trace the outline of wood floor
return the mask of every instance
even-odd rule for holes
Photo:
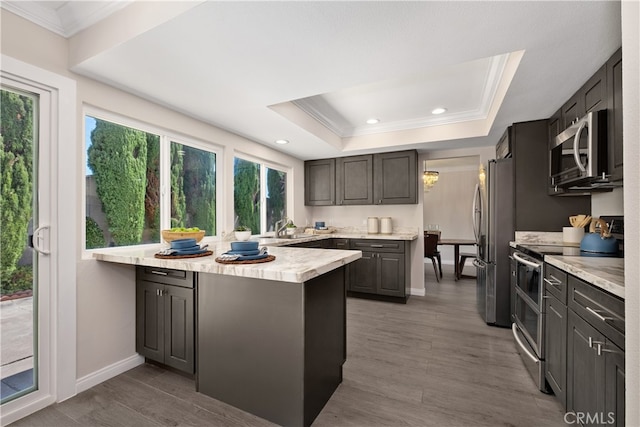
[[[444,280],[436,284],[430,264],[425,266],[427,297],[411,297],[406,305],[349,298],[348,303],[348,359],[344,366],[344,380],[313,424],[314,427],[335,426],[564,426],[562,409],[553,397],[538,392],[516,352],[509,329],[490,327],[482,322],[475,310],[475,280],[469,279],[453,282],[453,266],[445,266]],[[194,381],[149,364],[145,364],[86,391],[60,404],[56,404],[17,422],[11,426],[168,426],[181,425],[204,426],[269,426],[268,422],[196,392]]]

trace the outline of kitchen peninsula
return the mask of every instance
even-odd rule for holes
[[[309,426],[342,380],[342,366],[346,358],[346,335],[345,266],[361,257],[361,251],[343,250],[323,250],[270,246],[268,252],[276,257],[275,261],[256,264],[220,264],[213,259],[229,249],[228,241],[209,246],[214,256],[185,259],[160,259],[153,257],[162,245],[143,248],[108,249],[94,252],[94,257],[99,260],[137,266],[139,275],[153,274],[156,269],[161,276],[170,270],[193,272],[195,287],[195,321],[196,387],[198,391],[281,425]]]

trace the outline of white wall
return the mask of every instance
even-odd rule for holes
[[[627,219],[625,226],[625,286],[625,300],[626,336],[625,348],[626,380],[626,426],[640,426],[640,357],[640,285],[640,266],[638,262],[640,258],[640,224],[638,220],[640,209],[640,145],[640,3],[636,1],[623,1],[621,6],[622,20],[623,78],[623,115],[624,159],[624,212]]]
[[[477,164],[471,166],[451,167],[445,168],[439,167],[435,168],[439,173],[439,179],[435,186],[424,194],[423,224],[426,230],[429,225],[437,225],[441,231],[442,238],[474,239],[472,219],[472,206],[475,187],[478,182],[479,164],[479,159]],[[439,249],[442,255],[443,263],[453,264],[453,246],[440,245]],[[476,252],[473,247],[461,247],[462,252]]]
[[[609,216],[616,215],[624,215],[624,193],[623,188],[617,188],[610,192],[600,193],[593,193],[591,197],[591,215],[594,217],[599,217],[605,215]]]
[[[2,53],[75,80],[77,84],[77,137],[75,141],[77,164],[68,166],[77,168],[78,176],[84,176],[84,164],[83,105],[90,105],[163,128],[222,147],[223,154],[219,159],[224,174],[221,184],[224,190],[222,202],[222,230],[230,231],[233,227],[233,197],[231,184],[233,176],[233,158],[236,152],[249,153],[253,156],[277,164],[291,167],[290,183],[293,194],[289,199],[299,201],[293,205],[290,214],[293,218],[304,217],[306,211],[303,205],[304,196],[304,170],[302,161],[205,123],[190,118],[132,95],[67,71],[69,53],[67,40],[12,14],[3,9],[1,14],[2,34]],[[132,267],[109,265],[95,261],[82,253],[82,243],[79,237],[74,248],[68,248],[69,255],[74,254],[77,260],[77,359],[76,378],[90,385],[89,377],[135,356],[135,278]],[[78,196],[77,217],[81,218],[84,201],[83,180],[78,180],[76,190]],[[80,236],[83,223],[79,222],[77,235]]]

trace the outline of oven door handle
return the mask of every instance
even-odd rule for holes
[[[530,261],[519,256],[517,252],[515,252],[514,251],[513,256],[517,261],[534,268],[538,269],[542,266],[541,264]]]
[[[522,350],[536,365],[540,363],[540,362],[537,357],[536,357],[532,354],[528,350],[518,335],[516,323],[512,323],[512,331],[514,338],[519,346]]]

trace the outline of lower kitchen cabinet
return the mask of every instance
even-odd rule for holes
[[[195,280],[195,274],[190,272],[148,267],[138,267],[136,281],[136,351],[146,358],[190,374],[195,372],[194,288]]]
[[[569,311],[568,320],[567,375],[568,382],[567,387],[567,411],[579,414],[601,415],[604,411],[605,370],[603,358],[598,355],[594,346],[594,342],[603,343],[605,339],[603,335],[572,311]]]
[[[391,300],[405,302],[408,296],[406,290],[409,286],[409,279],[410,275],[408,258],[409,252],[409,246],[405,241],[383,240],[353,239],[350,244],[351,249],[362,250],[362,258],[350,264],[349,273],[348,291],[350,296],[376,296],[385,297]]]
[[[566,408],[566,400],[567,350],[567,306],[551,295],[546,295],[545,302],[545,347],[546,351],[545,356],[545,377],[548,384],[564,408]]]
[[[625,323],[624,318],[624,301],[581,280],[569,275],[568,320],[567,337],[568,341],[567,352],[567,411],[584,416],[583,425],[602,425],[625,426],[625,377],[624,344]]]

